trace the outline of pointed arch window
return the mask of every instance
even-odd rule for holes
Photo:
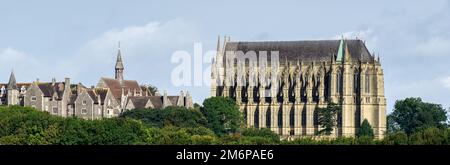
[[[354,79],[352,80],[354,80],[353,85],[354,89],[353,87],[353,91],[355,94],[358,93],[359,85],[360,77],[357,70],[356,70],[354,74]]]
[[[342,76],[340,72],[340,70],[336,75],[336,92],[337,94],[341,94],[342,90],[341,85],[342,87]]]
[[[370,77],[369,73],[366,73],[365,78],[365,91],[366,93],[370,93]]]

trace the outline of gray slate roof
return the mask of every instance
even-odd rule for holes
[[[242,51],[245,53],[248,51],[254,51],[258,54],[259,51],[268,51],[268,58],[270,61],[270,51],[279,51],[279,57],[280,63],[284,63],[285,60],[292,61],[296,61],[298,60],[306,62],[311,62],[313,61],[318,62],[331,61],[333,55],[336,55],[338,52],[340,40],[311,40],[309,41],[273,41],[251,42],[227,42],[225,47],[225,51]],[[363,41],[359,40],[344,40],[348,47],[350,53],[352,57],[352,60],[357,61],[361,60],[361,62],[372,62],[373,58],[367,49]]]

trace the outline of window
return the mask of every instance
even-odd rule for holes
[[[365,91],[366,93],[370,93],[370,79],[369,74],[366,74],[365,79]]]
[[[21,93],[25,93],[26,91],[26,90],[25,86],[22,86],[21,89]]]
[[[354,93],[358,93],[359,85],[359,77],[358,73],[355,73],[354,76],[354,83],[353,84],[354,88],[353,92],[354,90]]]
[[[36,101],[37,99],[37,97],[35,96],[31,96],[31,101]]]
[[[86,108],[82,108],[81,110],[81,114],[87,114],[87,109]]]
[[[57,114],[58,113],[58,109],[55,105],[53,108],[52,106],[52,113]]]
[[[85,101],[84,99],[82,102],[82,105],[86,105],[87,103],[86,99]]]
[[[336,93],[339,94],[341,93],[341,76],[339,72],[336,76]]]

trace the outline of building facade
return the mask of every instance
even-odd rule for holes
[[[88,88],[80,84],[71,84],[70,78],[65,78],[64,82],[57,82],[55,78],[50,82],[42,82],[38,80],[31,83],[17,83],[13,71],[7,84],[0,84],[0,105],[17,105],[33,107],[39,110],[48,112],[51,114],[66,117],[75,116],[86,119],[95,119],[116,117],[126,110],[145,108],[161,109],[170,106],[181,106],[189,108],[193,107],[192,99],[189,94],[184,95],[183,91],[179,96],[168,96],[165,91],[163,96],[157,95],[153,95],[146,85],[141,85],[135,80],[124,80],[124,66],[120,49],[119,47],[115,68],[115,78],[102,77],[96,86]]]
[[[24,96],[27,89],[31,84],[29,83],[17,83],[16,80],[14,72],[12,71],[10,75],[9,82],[6,84],[0,84],[0,105],[24,105]]]
[[[307,136],[313,136],[321,129],[317,122],[316,108],[325,107],[331,102],[338,104],[342,107],[342,113],[339,117],[337,127],[333,130],[332,137],[355,136],[363,120],[367,119],[371,125],[377,138],[383,138],[386,127],[386,100],[384,94],[384,78],[380,60],[368,51],[363,40],[333,40],[246,42],[231,41],[229,37],[226,37],[222,45],[219,39],[217,46],[218,53],[212,64],[212,80],[211,95],[229,97],[234,99],[239,106],[244,115],[247,127],[268,128],[284,137]]]

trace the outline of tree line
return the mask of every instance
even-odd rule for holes
[[[138,109],[126,111],[116,118],[92,120],[86,120],[79,118],[65,118],[51,115],[47,112],[39,111],[31,107],[9,106],[0,106],[0,144],[37,145],[59,144],[64,145],[107,145],[111,144],[118,145],[164,145],[168,144],[181,145],[213,144],[224,145],[350,145],[362,144],[369,145],[393,145],[450,144],[450,130],[447,123],[447,110],[438,104],[424,102],[419,98],[407,98],[396,102],[393,111],[387,118],[388,130],[384,139],[380,140],[374,139],[372,128],[367,120],[363,121],[356,137],[346,138],[323,139],[319,140],[314,137],[302,137],[292,140],[280,140],[280,136],[268,129],[245,128],[243,116],[235,102],[231,99],[223,97],[213,97],[205,100],[202,105],[195,104],[194,108],[175,107],[173,106],[162,109]],[[340,124],[340,118],[341,108],[336,104],[330,103],[326,108],[317,108],[318,122],[323,129],[317,132],[317,135],[330,135],[334,127]]]

